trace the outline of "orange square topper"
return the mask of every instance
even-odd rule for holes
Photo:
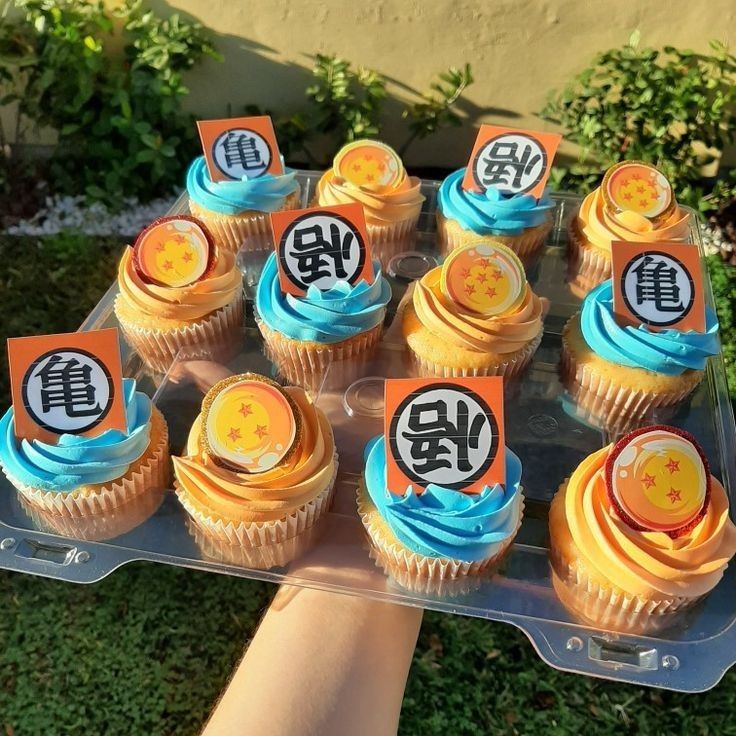
[[[614,314],[617,322],[623,326],[644,325],[654,331],[670,330],[705,332],[706,325],[703,280],[698,245],[678,242],[631,242],[617,241],[612,243],[612,278]]]
[[[213,120],[198,121],[197,123],[204,154],[211,180],[215,182],[238,181],[244,178],[253,179],[268,173],[276,176],[284,174],[284,170],[272,122],[270,116],[256,116]]]
[[[505,455],[503,397],[503,379],[499,377],[479,377],[475,378],[447,378],[391,379],[386,381],[384,426],[387,458],[387,486],[393,493],[403,495],[410,485],[419,494],[430,484],[467,493],[480,493],[485,486],[505,483]]]
[[[329,290],[339,281],[346,281],[352,286],[361,281],[372,283],[375,277],[364,214],[362,206],[357,203],[277,212],[270,214],[281,287],[284,293],[302,297],[313,284],[321,291]]]
[[[122,388],[122,372],[117,328],[94,331],[7,339],[14,418],[14,432],[18,439],[53,441],[61,434],[96,436],[109,429],[127,430],[125,403]]]
[[[467,165],[462,187],[467,191],[484,192],[491,188],[505,195],[529,194],[537,198],[541,197],[550,173],[552,163],[561,139],[560,134],[524,130],[483,124],[480,129]]]

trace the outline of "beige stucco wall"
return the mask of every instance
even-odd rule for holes
[[[316,51],[336,53],[396,80],[389,91],[400,100],[411,96],[404,87],[424,91],[435,72],[470,61],[476,78],[464,106],[470,124],[419,143],[410,150],[407,162],[454,166],[463,163],[474,137],[472,126],[481,121],[507,122],[532,127],[546,127],[533,114],[542,108],[548,91],[560,87],[598,51],[624,43],[634,29],[640,29],[643,44],[659,46],[668,44],[706,50],[708,39],[716,37],[736,44],[736,4],[731,0],[648,2],[627,0],[385,0],[342,2],[338,0],[154,0],[153,5],[161,13],[175,8],[200,20],[217,34],[217,45],[226,58],[223,64],[209,63],[191,75],[191,107],[203,115],[225,115],[228,102],[237,113],[240,105],[253,102],[281,112],[300,106],[309,77],[310,55]],[[399,102],[391,100],[386,111],[391,122],[384,137],[396,145],[404,139]]]
[[[470,61],[476,79],[462,107],[469,121],[462,129],[446,131],[414,146],[407,157],[408,164],[460,165],[467,156],[474,136],[473,126],[482,121],[516,124],[531,127],[548,127],[533,114],[542,108],[548,91],[560,87],[598,51],[624,43],[634,29],[640,29],[643,44],[658,46],[669,44],[704,50],[710,37],[736,43],[736,4],[731,0],[648,2],[627,0],[383,0],[345,2],[325,0],[149,0],[153,8],[162,15],[176,10],[197,19],[212,30],[225,63],[207,62],[187,78],[192,94],[187,104],[204,118],[241,113],[243,104],[254,103],[281,113],[298,108],[304,102],[304,90],[310,79],[310,54],[335,52],[357,64],[376,69],[391,80],[385,140],[398,146],[406,135],[400,120],[401,101],[412,98],[411,90],[423,91],[437,71]]]

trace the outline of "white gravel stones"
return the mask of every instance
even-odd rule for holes
[[[91,235],[118,235],[132,238],[153,220],[165,214],[176,201],[176,197],[157,199],[143,205],[134,198],[124,200],[119,211],[111,213],[103,203],[86,204],[83,196],[53,196],[46,198],[44,206],[32,217],[6,229],[8,234],[37,236],[52,235],[65,230],[79,231]]]

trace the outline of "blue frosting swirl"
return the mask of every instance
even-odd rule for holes
[[[295,178],[296,174],[292,169],[284,168],[284,175],[276,176],[267,173],[260,177],[251,179],[244,178],[240,181],[213,182],[210,177],[204,157],[200,156],[193,161],[187,172],[187,191],[190,198],[197,204],[207,209],[221,214],[234,215],[246,211],[273,212],[280,210],[288,196],[297,191],[298,185]]]
[[[384,435],[370,440],[365,449],[365,482],[367,491],[379,512],[399,541],[411,551],[428,557],[447,558],[469,562],[480,561],[494,554],[494,547],[507,540],[516,533],[519,520],[521,499],[520,486],[522,468],[520,459],[506,447],[506,486],[485,487],[480,494],[468,494],[431,484],[418,496],[410,486],[403,496],[393,495],[386,487],[386,452]]]
[[[305,296],[299,297],[283,293],[280,287],[275,252],[268,257],[257,286],[256,299],[256,310],[267,326],[292,339],[330,344],[339,342],[374,328],[383,321],[386,307],[391,298],[391,287],[382,276],[379,262],[374,260],[375,279],[371,285],[362,280],[352,287],[347,281],[339,281],[329,290],[321,291],[314,285],[310,286]]]
[[[543,224],[547,220],[554,205],[546,189],[539,200],[528,194],[505,195],[492,187],[481,193],[467,191],[462,188],[462,182],[465,172],[464,168],[452,173],[443,181],[438,192],[437,208],[444,217],[457,221],[463,229],[484,235],[512,236],[520,234],[526,229]]]
[[[70,492],[81,486],[108,482],[123,477],[130,465],[143,455],[149,447],[152,409],[150,398],[137,390],[135,380],[125,378],[122,383],[126,407],[127,433],[115,429],[107,430],[95,438],[66,434],[59,436],[56,444],[49,444],[36,440],[18,442],[13,433],[13,408],[9,408],[0,421],[0,463],[12,478],[25,485],[51,492]]]
[[[613,310],[613,298],[611,281],[607,280],[590,292],[583,301],[581,316],[581,329],[585,341],[594,353],[615,364],[647,370],[667,375],[679,375],[689,369],[700,370],[705,368],[708,357],[717,354],[719,350],[717,317],[711,309],[706,308],[706,331],[702,333],[693,331],[682,332],[672,329],[654,332],[644,325],[623,327],[616,322]]]

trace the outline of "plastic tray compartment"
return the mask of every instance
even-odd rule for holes
[[[552,302],[542,343],[524,378],[508,388],[506,405],[507,443],[522,459],[526,503],[524,523],[499,573],[447,594],[410,592],[389,580],[370,558],[354,501],[364,442],[382,430],[382,378],[405,375],[400,345],[391,339],[391,326],[376,357],[363,367],[347,390],[331,389],[330,370],[322,386],[313,387],[317,403],[327,413],[334,426],[340,461],[334,504],[311,534],[309,549],[288,564],[260,570],[228,551],[201,545],[172,491],[165,492],[155,513],[137,526],[104,529],[53,529],[22,507],[15,492],[3,477],[0,498],[0,567],[80,583],[96,582],[127,562],[145,560],[282,583],[321,588],[370,598],[511,623],[525,632],[545,662],[560,669],[621,681],[695,692],[713,687],[736,660],[736,574],[732,565],[714,592],[675,627],[651,638],[605,631],[576,622],[560,604],[552,588],[547,557],[547,507],[556,487],[587,454],[605,445],[611,438],[577,418],[567,402],[558,375],[561,328],[580,305],[565,283],[565,225],[580,201],[575,196],[557,195],[554,227],[542,259],[528,272],[536,291]],[[711,359],[706,380],[669,421],[696,433],[707,452],[714,474],[722,479],[734,504],[736,436],[721,357]],[[135,377],[165,415],[170,426],[172,455],[181,452],[189,426],[198,412],[204,388],[181,378],[183,366],[175,364],[166,376],[152,375],[143,368],[136,354],[123,346],[124,373]],[[435,262],[434,212],[438,183],[423,183],[426,202],[413,252],[397,256],[387,270],[394,292],[394,309],[410,281]],[[248,370],[276,376],[277,370],[264,355],[250,304],[242,352],[227,366],[234,371]],[[80,328],[91,329],[117,325],[111,306],[117,290],[114,284]],[[250,298],[265,254],[248,257],[245,288]],[[311,200],[318,173],[300,172],[304,206]],[[171,213],[187,212],[187,199],[182,196]],[[699,243],[699,233],[692,215],[692,238]]]

